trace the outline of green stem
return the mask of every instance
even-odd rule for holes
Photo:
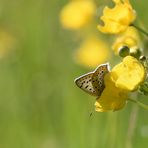
[[[128,100],[137,104],[141,107],[147,110],[148,110],[148,105],[146,105],[136,100],[132,99],[128,99]]]
[[[129,25],[132,26],[133,26],[138,30],[144,34],[148,37],[148,32],[147,32],[141,28],[133,24]]]

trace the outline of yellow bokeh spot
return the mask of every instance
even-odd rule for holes
[[[98,25],[98,29],[102,32],[104,33],[108,33],[115,34],[120,33],[126,30],[129,25],[135,20],[136,16],[136,14],[128,0],[122,0],[124,1],[118,0],[114,0],[115,4],[115,6],[116,7],[112,8],[105,7],[103,11],[103,17],[102,15],[101,20],[104,22],[104,26]]]
[[[64,28],[71,29],[79,29],[84,26],[88,24],[91,21],[94,16],[96,9],[95,3],[93,1],[89,0],[83,0],[79,1],[72,1],[70,2],[66,5],[64,7],[61,11],[60,18],[61,24],[62,24]]]
[[[93,67],[93,68],[107,61],[108,61],[108,60],[110,56],[109,48],[108,47],[104,41],[99,39],[96,37],[92,37],[87,39],[80,45],[80,47],[76,50],[75,57],[76,62],[82,65],[89,67]]]
[[[16,44],[16,39],[8,32],[3,29],[0,29],[0,59],[5,57],[6,56],[10,53],[11,53],[14,48],[15,48]]]

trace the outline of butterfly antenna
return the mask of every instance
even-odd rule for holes
[[[89,116],[89,118],[91,118],[93,114],[93,112],[91,112]]]
[[[89,116],[91,117],[93,113],[92,111]]]

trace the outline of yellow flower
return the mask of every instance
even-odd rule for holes
[[[106,74],[105,79],[104,77],[105,88],[102,93],[100,97],[98,97],[95,103],[95,110],[99,112],[102,112],[112,110],[114,111],[123,108],[126,103],[126,101],[128,98],[128,96],[129,92],[134,91],[135,91],[140,84],[144,81],[146,76],[144,67],[143,66],[137,59],[131,56],[128,56],[123,59],[123,62],[122,62],[114,67],[110,73]]]
[[[77,50],[75,54],[75,58],[76,62],[77,62],[82,65],[89,67],[96,67],[96,66],[105,62],[109,59],[110,55],[109,49],[105,42],[104,41],[99,39],[96,37],[91,37],[87,39],[83,41],[83,42],[79,48]]]
[[[85,1],[81,0],[83,1],[72,1],[67,4],[62,10],[60,15],[60,19],[61,23],[62,24],[64,28],[71,29],[79,29],[84,26],[88,24],[92,19],[94,16],[96,9],[95,3],[93,1],[89,0],[83,0]]]
[[[135,20],[136,16],[136,14],[131,5],[129,1],[130,0],[112,0],[115,2],[115,6],[116,7],[112,8],[105,7],[103,11],[103,17],[102,15],[101,20],[104,22],[104,26],[98,25],[98,28],[101,32],[115,34],[120,33],[126,30],[129,25]]]
[[[105,88],[102,93],[101,97],[97,98],[96,102],[95,103],[95,110],[98,112],[103,112],[113,110],[113,111],[118,110],[122,108],[123,108],[126,103],[126,101],[128,97],[128,92],[127,92],[122,89],[116,87],[114,81],[112,79],[111,73],[109,73],[105,76],[104,80],[105,84]]]
[[[126,31],[120,34],[119,35],[115,41],[112,47],[113,51],[114,49],[115,54],[118,54],[119,53],[119,49],[124,46],[126,46],[130,48],[132,51],[134,48],[135,47],[140,48],[142,46],[141,43],[140,37],[138,31],[133,27],[131,26],[127,28]]]
[[[141,83],[145,80],[146,74],[145,69],[141,63],[135,58],[131,56],[128,56],[124,58],[122,63],[121,63],[117,65],[113,68],[111,74],[112,72],[111,76],[112,74],[112,79],[114,80],[116,87],[118,87],[128,91],[132,91],[136,90]]]

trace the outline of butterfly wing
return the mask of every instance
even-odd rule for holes
[[[103,64],[98,67],[96,69],[93,73],[92,80],[92,85],[95,91],[97,96],[100,96],[105,87],[104,82],[104,77],[109,71],[109,65],[107,64]]]
[[[93,72],[90,72],[90,73],[83,75],[75,79],[75,81],[76,85],[84,91],[91,95],[96,96],[97,96],[97,94],[92,84],[92,80]]]

